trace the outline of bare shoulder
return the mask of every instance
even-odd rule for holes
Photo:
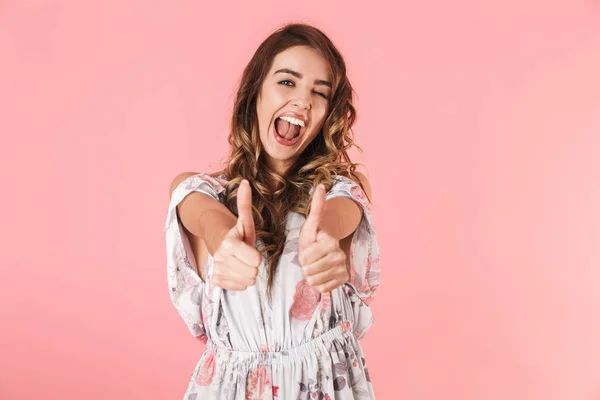
[[[184,181],[188,178],[197,174],[196,172],[183,172],[176,175],[171,182],[170,187],[170,193],[171,193],[177,188],[180,183]]]

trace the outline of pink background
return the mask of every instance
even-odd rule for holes
[[[390,2],[321,2],[219,2],[209,5],[188,1],[5,1],[0,2],[0,285],[0,399],[180,399],[204,346],[193,339],[171,305],[167,289],[163,230],[171,178],[181,171],[214,171],[226,154],[226,136],[234,89],[242,70],[261,41],[282,23],[293,20],[313,23],[327,32],[345,56],[358,96],[357,142],[366,150],[354,158],[366,164],[374,192],[375,218],[382,254],[382,282],[374,307],[377,321],[363,343],[378,398],[411,400],[600,399],[600,10],[598,1],[542,0]]]

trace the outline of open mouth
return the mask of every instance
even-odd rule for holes
[[[288,142],[295,142],[301,135],[304,131],[304,122],[291,117],[284,116],[276,118],[274,124],[275,134],[281,139]]]

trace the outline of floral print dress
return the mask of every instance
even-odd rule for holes
[[[225,182],[223,175],[215,177],[202,173],[190,177],[181,183],[172,194],[165,227],[166,239],[168,285],[172,302],[193,336],[207,345],[192,374],[183,400],[225,399],[338,400],[375,398],[365,359],[359,341],[374,322],[370,306],[379,282],[379,251],[372,219],[372,207],[360,186],[349,178],[336,175],[333,186],[326,195],[326,199],[341,196],[354,200],[363,209],[363,217],[353,236],[350,255],[351,277],[347,283],[325,295],[307,284],[298,259],[298,236],[305,217],[291,211],[286,220],[287,239],[276,273],[271,302],[266,294],[267,286],[266,257],[261,263],[255,285],[243,291],[228,291],[211,283],[213,260],[211,254],[203,267],[207,278],[204,282],[196,273],[196,263],[188,240],[175,208],[189,193],[200,191],[221,202],[225,202]],[[257,248],[262,248],[261,240],[257,240]]]

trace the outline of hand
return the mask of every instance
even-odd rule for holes
[[[326,192],[323,185],[319,184],[315,190],[311,204],[311,210],[301,229],[299,237],[299,259],[307,282],[310,286],[317,287],[321,293],[327,293],[344,284],[349,278],[346,262],[346,254],[340,247],[337,239],[319,228],[325,207],[326,199]]]
[[[256,233],[252,213],[252,206],[251,187],[247,181],[243,180],[238,189],[237,196],[238,219],[236,225],[226,233],[222,241],[213,256],[214,262],[212,281],[215,285],[228,290],[243,290],[255,284],[258,268],[262,260],[261,254],[255,247]]]

